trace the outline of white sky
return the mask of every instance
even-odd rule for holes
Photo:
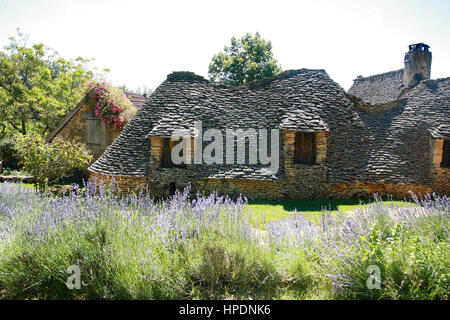
[[[130,88],[145,86],[155,89],[173,71],[192,71],[207,78],[208,66],[212,56],[229,44],[232,36],[241,37],[247,32],[260,32],[263,38],[272,42],[274,56],[285,70],[302,68],[325,69],[331,77],[347,90],[358,74],[366,76],[402,68],[404,55],[409,44],[423,42],[430,45],[433,55],[432,78],[450,77],[450,0],[428,0],[328,1],[324,0],[304,1],[250,1],[246,0],[190,1],[82,0],[0,0],[0,48],[9,42],[8,37],[16,35],[16,27],[29,36],[29,43],[41,42],[57,51],[65,58],[85,57],[94,58],[96,67],[112,69],[108,78],[115,85],[125,85]]]

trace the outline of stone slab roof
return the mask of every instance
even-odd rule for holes
[[[131,92],[129,92],[125,91],[124,93],[127,97],[130,102],[134,105],[137,110],[146,102],[147,98],[143,95]]]
[[[350,108],[351,103],[342,88],[329,78],[324,70],[299,69],[286,71],[274,78],[255,82],[248,87],[244,86],[233,87],[213,84],[201,77],[188,72],[177,72],[170,74],[167,78],[155,91],[144,106],[139,110],[134,118],[107,151],[88,169],[93,172],[109,175],[136,176],[146,176],[148,172],[151,136],[169,137],[174,129],[184,129],[192,131],[195,121],[202,121],[203,129],[216,128],[225,131],[225,129],[279,129],[302,130],[313,132],[329,130],[327,124],[336,114]],[[260,180],[277,180],[283,176],[282,170],[275,176],[269,176],[263,167],[241,166],[237,165],[232,167],[222,166],[209,166],[198,171],[197,177],[224,178],[250,178]]]
[[[430,144],[433,134],[438,134],[442,137],[450,138],[450,133],[447,129],[450,123],[450,78],[423,81],[404,95],[402,100],[391,108],[382,112],[368,112],[355,106],[351,121],[353,124],[340,139],[340,145],[337,149],[340,159],[336,159],[334,154],[327,154],[330,162],[339,161],[347,166],[346,171],[354,177],[337,170],[331,170],[329,180],[335,182],[359,181],[372,182],[386,182],[400,184],[431,185],[433,179],[430,162],[431,153]]]
[[[360,77],[354,80],[352,87],[348,90],[348,94],[355,96],[361,99],[367,104],[375,105],[388,103],[397,100],[400,96],[405,88],[403,80],[404,69],[398,70],[366,77]]]
[[[326,162],[327,178],[330,183],[381,182],[400,184],[432,185],[432,176],[430,161],[430,138],[435,137],[450,138],[450,78],[423,81],[414,88],[403,94],[402,99],[380,112],[361,107],[351,101],[343,89],[328,77],[326,71],[302,69],[287,71],[272,79],[257,82],[248,87],[217,86],[199,76],[186,72],[173,73],[158,87],[114,142],[88,170],[95,173],[129,177],[144,177],[149,175],[150,136],[167,136],[175,129],[191,129],[195,120],[202,120],[204,130],[208,128],[226,129],[249,128],[284,129],[306,131],[327,131],[327,155]],[[283,153],[280,152],[280,171],[275,175],[266,175],[263,167],[252,165],[197,165],[195,172],[197,178],[232,179],[249,179],[275,181],[283,178]],[[383,102],[392,99],[382,98]]]
[[[275,175],[266,169],[261,167],[257,165],[241,165],[237,164],[235,165],[217,165],[211,166],[203,165],[197,169],[197,178],[206,179],[244,179],[249,180],[272,181],[278,181],[283,178],[283,175],[279,173]]]

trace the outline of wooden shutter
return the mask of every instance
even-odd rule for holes
[[[295,137],[294,156],[294,162],[298,164],[315,164],[315,134],[313,133],[301,132],[297,132]]]
[[[94,145],[104,146],[106,142],[106,127],[104,123],[97,118],[88,118],[87,121],[88,125],[87,144]]]
[[[444,140],[443,147],[443,151],[442,158],[441,167],[450,168],[450,140]]]

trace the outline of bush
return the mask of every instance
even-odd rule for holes
[[[86,167],[92,159],[90,151],[82,144],[71,142],[67,142],[57,136],[50,145],[45,142],[41,136],[35,134],[31,134],[26,136],[20,135],[17,139],[17,148],[19,156],[23,165],[23,169],[34,176],[36,189],[43,189],[50,183],[54,182],[62,178],[74,169],[82,169]]]
[[[360,211],[355,217],[345,218],[340,227],[331,232],[332,240],[325,245],[322,256],[325,263],[322,267],[325,273],[330,274],[331,286],[337,298],[352,299],[442,299],[447,300],[449,296],[448,286],[449,280],[448,268],[450,264],[449,243],[449,235],[448,231],[450,226],[448,218],[450,199],[444,196],[436,197],[434,201],[417,202],[415,206],[404,207],[386,206],[380,200]],[[369,287],[368,282],[375,284],[375,275],[380,285]],[[342,225],[347,226],[343,230]]]
[[[15,142],[14,139],[10,138],[7,138],[0,140],[0,161],[2,161],[2,166],[5,170],[7,168],[11,170],[18,170],[21,168],[19,164],[20,160],[15,146]]]

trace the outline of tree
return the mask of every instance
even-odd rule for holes
[[[262,39],[259,33],[253,35],[248,33],[240,39],[231,38],[231,46],[224,46],[224,52],[220,52],[214,56],[209,66],[209,76],[211,81],[220,84],[243,85],[247,85],[252,81],[274,76],[278,74],[282,71],[277,61],[273,58],[271,42]]]
[[[25,135],[31,130],[43,135],[49,132],[59,123],[66,113],[78,103],[87,90],[83,85],[86,81],[92,79],[94,75],[92,71],[88,70],[87,64],[91,61],[80,57],[74,60],[67,60],[59,57],[57,52],[45,46],[41,43],[27,46],[27,37],[18,30],[18,39],[10,36],[10,44],[0,51],[0,110],[0,133],[8,131]]]
[[[152,94],[153,90],[147,86],[146,85],[140,86],[135,89],[132,89],[128,87],[124,84],[117,87],[119,89],[125,92],[137,93],[136,94],[151,96],[150,95]]]
[[[48,183],[55,182],[68,174],[74,169],[85,169],[92,159],[90,152],[83,144],[65,141],[58,137],[54,138],[51,144],[45,142],[41,135],[35,134],[21,135],[20,133],[17,137],[16,148],[24,170],[34,176],[35,189],[42,189],[46,187]]]

